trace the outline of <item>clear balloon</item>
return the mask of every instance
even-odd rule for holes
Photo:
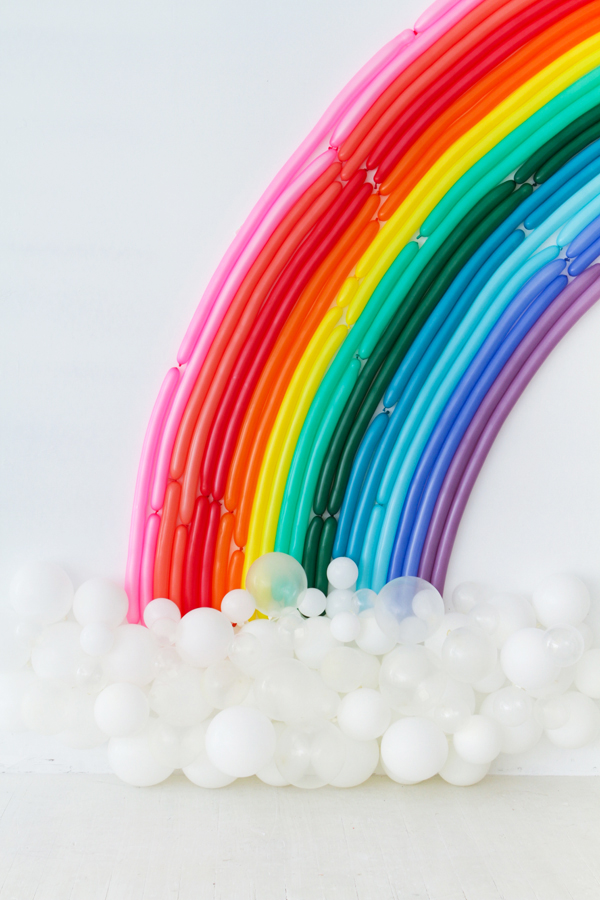
[[[203,668],[223,659],[229,654],[233,640],[234,634],[232,625],[228,618],[218,610],[208,607],[193,609],[183,617],[178,625],[176,644],[177,650],[183,660],[190,665]]]
[[[424,646],[438,657],[441,657],[442,647],[446,639],[450,632],[460,627],[472,627],[473,623],[468,616],[460,613],[452,612],[444,615],[437,629],[424,641]]]
[[[313,718],[319,687],[313,672],[303,663],[296,659],[287,658],[273,661],[261,670],[254,683],[254,695],[258,708],[272,719],[288,722],[304,721]]]
[[[283,553],[271,552],[260,557],[249,567],[246,577],[246,588],[252,595],[260,612],[270,617],[279,617],[285,608],[297,607],[300,595],[307,587],[306,575],[301,565],[293,557]]]
[[[502,593],[493,595],[489,601],[489,605],[495,609],[497,624],[492,636],[499,649],[511,635],[524,628],[534,628],[536,624],[536,618],[532,605],[526,598],[516,595]]]
[[[354,586],[358,578],[358,567],[353,559],[346,557],[339,557],[330,561],[327,571],[327,579],[334,589],[348,590]]]
[[[355,640],[358,647],[365,652],[376,656],[380,656],[390,652],[397,642],[393,636],[384,632],[381,628],[376,618],[374,609],[367,609],[358,615],[361,627],[359,634]]]
[[[397,779],[404,783],[416,783],[427,779],[438,773],[445,763],[448,755],[448,742],[441,728],[428,718],[416,717],[407,717],[392,723],[383,736],[381,743],[381,758],[386,769]]]
[[[391,715],[390,707],[379,691],[366,688],[362,688],[346,694],[342,699],[338,709],[337,720],[341,731],[348,737],[355,741],[371,741],[381,736],[389,726]]]
[[[582,658],[585,648],[584,640],[580,631],[574,626],[566,625],[562,626],[554,626],[548,629],[545,634],[545,641],[546,649],[553,662],[560,667],[573,666]]]
[[[558,729],[565,725],[569,717],[570,713],[569,705],[565,699],[564,694],[552,697],[539,699],[535,701],[534,708],[534,719],[544,730],[549,729]]]
[[[149,744],[152,755],[162,765],[176,769],[190,765],[203,751],[205,747],[205,730],[202,724],[190,727],[182,727],[174,726],[161,719],[155,719],[150,722],[149,733]]]
[[[234,782],[235,778],[222,772],[214,766],[207,756],[205,744],[205,737],[210,721],[207,721],[200,724],[195,731],[195,736],[202,741],[202,749],[196,758],[189,764],[183,767],[183,773],[192,783],[202,788],[215,789],[227,786]]]
[[[111,737],[124,737],[138,733],[146,727],[150,709],[148,699],[143,691],[137,685],[129,683],[116,683],[108,686],[97,696],[94,706],[94,712],[95,720],[100,730]]]
[[[93,578],[83,583],[76,592],[73,601],[73,612],[76,620],[82,625],[86,625],[102,623],[112,628],[116,628],[123,623],[126,617],[129,603],[126,592],[116,584],[104,578]]]
[[[235,637],[229,655],[231,660],[240,670],[251,677],[255,677],[263,667],[273,660],[293,656],[293,641],[286,640],[282,632],[283,623],[289,624],[292,620],[292,614],[286,614],[277,624],[272,621],[261,619],[248,622]],[[304,626],[304,619],[298,626],[294,625],[293,636]]]
[[[490,763],[480,764],[470,763],[463,759],[456,751],[453,745],[450,745],[447,759],[444,765],[439,772],[440,777],[448,783],[457,786],[468,786],[473,785],[481,781],[489,771]]]
[[[469,617],[478,628],[488,636],[493,638],[498,628],[499,622],[498,612],[495,606],[491,603],[483,601],[476,604],[468,613]]]
[[[359,615],[366,610],[373,609],[374,607],[377,596],[376,592],[370,589],[362,588],[357,591],[352,595],[351,602],[351,607],[354,612]]]
[[[489,592],[484,585],[473,582],[462,582],[454,590],[452,594],[452,605],[454,610],[459,613],[466,615],[479,603],[484,602],[489,598]]]
[[[52,563],[42,562],[24,566],[16,574],[11,582],[9,591],[11,604],[18,616],[42,625],[48,625],[58,622],[66,616],[73,603],[74,592],[71,580],[62,568]]]
[[[211,720],[206,733],[206,750],[208,758],[219,770],[232,777],[245,777],[254,775],[271,760],[275,752],[276,736],[273,725],[269,718],[260,710],[242,706],[233,706],[221,711]]]
[[[250,678],[234,665],[228,658],[208,667],[204,673],[202,684],[204,695],[211,706],[217,709],[222,709],[242,703],[250,690],[251,682]]]
[[[332,782],[341,772],[346,758],[346,743],[341,731],[329,722],[318,721],[301,725],[287,726],[278,738],[274,761],[285,780],[296,787],[311,789],[321,787]]]
[[[402,645],[398,647],[386,656],[382,663],[379,675],[379,684],[382,695],[392,708],[399,710],[410,705],[413,701],[419,684],[432,673],[432,665],[426,650],[419,646]]]
[[[578,625],[585,619],[590,610],[591,600],[589,590],[583,581],[576,576],[565,574],[558,574],[545,579],[536,589],[533,594],[533,606],[539,622],[546,628],[556,625]]]
[[[320,668],[328,652],[340,644],[332,635],[328,619],[324,617],[315,617],[304,621],[303,625],[295,632],[293,644],[296,657],[310,668],[316,669]]]
[[[151,751],[149,742],[150,728],[138,734],[127,737],[112,737],[108,744],[108,760],[113,771],[122,781],[135,786],[145,787],[155,785],[167,779],[172,773],[174,767],[166,765],[157,761]]]
[[[369,779],[374,772],[379,761],[379,746],[377,740],[367,740],[355,741],[344,734],[345,760],[341,770],[330,782],[331,786],[342,788],[350,788],[363,783]]]
[[[78,667],[85,657],[80,643],[81,626],[75,622],[63,621],[46,628],[32,650],[31,661],[34,672],[40,677],[46,679],[51,679],[66,685],[75,686]]]
[[[332,620],[338,613],[345,612],[354,612],[353,601],[354,594],[350,591],[346,590],[333,590],[328,595],[326,599],[326,614]]]
[[[346,693],[356,690],[362,682],[362,659],[360,651],[350,647],[343,646],[331,648],[325,656],[320,667],[320,673],[325,684],[337,692]]]
[[[269,785],[277,787],[282,787],[290,784],[283,776],[277,767],[274,756],[266,765],[255,774],[260,780]],[[275,730],[277,741],[286,727],[283,722],[276,721],[272,722]]]
[[[376,619],[382,631],[398,641],[406,643],[418,643],[425,640],[439,627],[444,611],[443,600],[434,587],[427,582],[415,576],[402,576],[387,583],[380,591],[374,605]]]
[[[488,695],[485,702],[489,704],[490,715],[502,725],[513,727],[522,724],[531,717],[533,710],[533,700],[524,691],[513,686],[509,686]]]
[[[549,739],[555,746],[566,749],[577,749],[593,742],[600,732],[600,710],[594,700],[578,692],[567,692],[563,698],[568,710],[568,717],[564,725],[554,728],[547,728],[546,733]]]
[[[256,606],[253,596],[249,591],[241,589],[235,589],[227,593],[223,598],[221,602],[221,612],[226,615],[230,622],[240,624],[247,622],[255,612]]]
[[[300,594],[298,605],[298,609],[303,616],[309,617],[320,616],[325,610],[327,602],[327,598],[323,592],[315,588],[308,588]]]

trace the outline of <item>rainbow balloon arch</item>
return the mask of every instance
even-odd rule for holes
[[[126,578],[130,622],[138,622],[152,598],[170,598],[184,614],[197,607],[219,607],[226,592],[242,586],[250,564],[273,549],[292,555],[304,566],[309,584],[327,592],[327,567],[333,557],[351,557],[359,566],[358,586],[377,590],[399,575],[418,575],[442,590],[456,532],[471,490],[496,435],[526,385],[563,335],[600,297],[600,266],[591,264],[600,253],[600,0],[453,0],[437,2],[416,23],[382,48],[340,93],[252,210],[206,288],[179,350],[177,364],[166,375],[148,425],[136,486]]]

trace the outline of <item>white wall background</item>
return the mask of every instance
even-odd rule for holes
[[[380,46],[417,18],[428,2],[400,0],[104,0],[4,0],[0,12],[0,120],[3,124],[0,172],[0,592],[3,596],[14,570],[26,560],[53,559],[65,567],[76,582],[95,574],[123,579],[135,473],[146,423],[164,372],[171,364],[202,289],[253,203],[335,94]],[[538,578],[557,570],[577,571],[600,597],[600,355],[600,306],[579,323],[538,375],[506,425],[484,468],[461,526],[449,574],[449,588],[465,578],[528,591]],[[78,754],[36,737],[0,738],[0,766],[14,770],[105,770],[104,752]],[[496,764],[511,771],[594,772],[599,751],[562,755],[547,749],[528,759]]]

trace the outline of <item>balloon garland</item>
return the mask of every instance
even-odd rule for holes
[[[600,0],[437,0],[414,26],[388,43],[347,85],[258,201],[213,275],[162,385],[148,425],[135,491],[125,589],[95,578],[75,589],[60,567],[44,563],[20,569],[11,586],[12,611],[0,626],[0,730],[36,730],[80,749],[108,743],[108,760],[120,779],[139,786],[160,783],[178,768],[198,786],[216,788],[252,774],[271,785],[351,787],[378,773],[405,785],[438,775],[456,786],[478,783],[499,754],[526,752],[545,734],[555,746],[576,750],[600,735],[600,637],[587,586],[573,575],[552,575],[527,599],[462,583],[446,605],[442,597],[453,542],[473,485],[502,424],[537,370],[566,333],[600,297]]]

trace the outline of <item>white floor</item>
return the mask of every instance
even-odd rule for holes
[[[471,900],[596,900],[600,895],[600,780],[590,777],[491,777],[471,789],[452,788],[438,779],[413,787],[402,787],[379,777],[349,792],[326,788],[315,792],[270,788],[252,779],[215,792],[197,789],[179,776],[153,789],[131,789],[108,775],[6,775],[0,775],[0,900],[259,900]]]

